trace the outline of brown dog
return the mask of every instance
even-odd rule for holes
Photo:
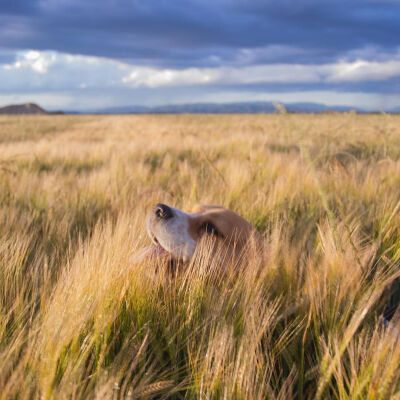
[[[154,245],[141,250],[134,258],[134,263],[140,263],[149,258],[166,258],[186,263],[190,261],[200,241],[205,238],[212,242],[215,249],[223,249],[225,254],[240,255],[250,243],[260,242],[261,237],[252,225],[236,213],[218,206],[199,205],[190,214],[164,204],[157,204],[147,218],[147,231]]]

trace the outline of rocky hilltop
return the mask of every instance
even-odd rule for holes
[[[26,104],[10,105],[0,108],[0,114],[48,114],[48,112],[36,104],[32,103],[24,103]]]

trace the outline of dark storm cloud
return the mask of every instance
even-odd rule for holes
[[[174,1],[158,0],[134,1],[122,0],[96,1],[52,0],[30,1],[14,0],[0,3],[0,47],[16,49],[49,49],[76,54],[83,54],[113,58],[137,64],[180,68],[192,66],[242,65],[265,63],[326,63],[345,58],[350,60],[357,58],[357,52],[365,48],[375,49],[368,54],[368,60],[376,59],[380,53],[390,54],[397,51],[400,44],[400,1],[339,0],[335,1],[317,0],[289,1],[231,1],[227,0],[215,1]]]
[[[15,58],[15,51],[9,50],[4,50],[0,48],[0,65],[3,64],[7,64],[12,62]]]

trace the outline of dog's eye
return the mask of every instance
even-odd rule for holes
[[[210,222],[206,222],[202,224],[200,228],[200,232],[203,233],[209,234],[220,237],[224,237],[223,236],[218,230],[214,224]]]

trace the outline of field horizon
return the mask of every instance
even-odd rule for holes
[[[400,115],[320,114],[282,114],[259,115],[68,115],[0,116],[0,375],[0,399],[361,399],[398,399],[400,395],[400,321],[392,321],[387,329],[382,322],[384,307],[400,303]],[[153,205],[160,202],[188,211],[196,204],[217,204],[231,209],[247,219],[263,236],[265,256],[261,265],[252,259],[230,260],[224,271],[214,264],[206,247],[200,249],[185,270],[172,277],[154,261],[132,266],[132,254],[150,243],[145,230],[145,217]]]

